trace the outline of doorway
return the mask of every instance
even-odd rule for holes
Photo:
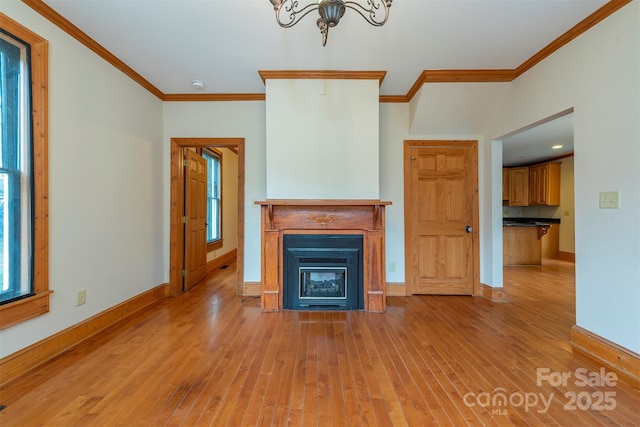
[[[238,206],[237,245],[236,294],[241,295],[243,290],[244,256],[244,189],[245,145],[244,138],[171,138],[171,176],[170,199],[170,270],[169,274],[170,280],[168,291],[168,296],[176,296],[183,292],[182,272],[184,268],[185,247],[184,242],[184,228],[182,222],[184,214],[184,185],[185,181],[183,152],[185,148],[191,147],[195,148],[222,147],[233,149],[237,151],[238,161]]]
[[[574,142],[573,109],[568,109],[517,131],[511,133],[502,138],[502,218],[516,219],[523,218],[555,221],[541,238],[541,258],[569,261],[575,261],[575,219],[574,196],[574,162],[573,158]],[[518,183],[509,181],[514,177],[514,173],[523,173],[525,178],[524,189],[525,199],[515,203],[510,198],[510,191],[515,194]],[[558,167],[554,179],[548,176],[543,179],[539,176],[536,181],[536,174],[547,164]],[[555,188],[560,197],[553,197],[551,188]],[[534,198],[536,191],[544,193],[542,197]]]
[[[513,259],[514,244],[508,244],[508,237],[500,233],[501,237],[497,244],[502,246],[503,257],[498,260],[503,279],[503,288],[508,300],[516,299],[524,295],[531,296],[533,288],[525,289],[519,287],[518,282],[525,276],[540,283],[554,280],[560,270],[565,277],[561,284],[555,289],[558,295],[565,293],[574,300],[572,315],[575,315],[575,251],[574,164],[574,143],[573,108],[561,112],[506,135],[501,138],[502,156],[502,223],[507,224],[526,219],[542,224],[544,221],[553,222],[547,232],[538,234],[538,239],[532,239],[540,252],[535,261],[517,262],[510,266],[508,260]],[[520,206],[512,206],[508,193],[513,183],[509,182],[512,170],[521,169],[525,172],[537,169],[549,163],[560,163],[559,181],[560,197],[554,203],[530,202],[531,197]],[[522,227],[502,227],[501,231],[509,228],[509,237],[517,236]],[[536,183],[535,179],[529,183],[529,193],[540,187]],[[551,302],[548,307],[555,307]]]

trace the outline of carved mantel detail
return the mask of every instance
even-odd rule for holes
[[[311,214],[310,219],[319,224],[326,225],[330,223],[332,223],[336,220],[336,216],[334,215],[330,215],[322,214],[320,215],[312,215]]]
[[[283,258],[282,249],[283,235],[290,233],[307,234],[320,233],[343,234],[359,234],[363,236],[363,263],[364,307],[365,311],[382,312],[386,310],[385,255],[385,206],[392,202],[364,199],[347,200],[297,199],[270,199],[270,200],[254,202],[261,206],[261,306],[263,312],[281,311],[283,300]]]

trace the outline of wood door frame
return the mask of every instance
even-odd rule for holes
[[[410,238],[413,232],[413,225],[411,221],[410,191],[411,187],[411,159],[410,152],[412,148],[426,148],[439,146],[440,147],[444,146],[454,148],[472,148],[471,175],[473,179],[471,180],[473,195],[472,224],[473,229],[472,236],[473,240],[472,244],[473,256],[472,264],[473,266],[473,277],[472,296],[482,295],[479,271],[480,266],[479,257],[479,208],[478,185],[478,140],[405,140],[403,157],[404,167],[404,213],[405,269],[405,287],[407,295],[412,295],[414,291],[411,270],[409,267],[412,253],[411,251]]]
[[[236,283],[236,294],[241,295],[243,291],[244,273],[244,216],[245,202],[244,198],[245,188],[245,138],[171,138],[170,156],[171,160],[170,210],[170,260],[169,283],[166,296],[175,296],[183,293],[182,278],[182,272],[184,260],[184,232],[181,219],[184,214],[184,207],[182,202],[184,198],[184,159],[182,155],[184,148],[191,147],[201,148],[213,146],[237,149],[238,159],[238,229]]]

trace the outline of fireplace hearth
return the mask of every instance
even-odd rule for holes
[[[362,235],[339,234],[335,235],[311,234],[288,234],[283,236],[283,308],[298,310],[355,310],[364,308],[363,287],[363,267],[362,262],[363,244]]]

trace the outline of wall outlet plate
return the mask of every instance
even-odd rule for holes
[[[76,306],[84,305],[86,302],[86,289],[81,289],[83,290],[79,290],[76,295]]]

